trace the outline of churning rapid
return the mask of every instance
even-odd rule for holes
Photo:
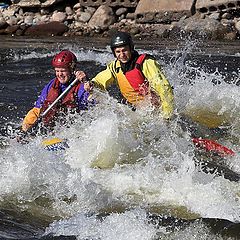
[[[1,111],[0,162],[0,214],[2,225],[0,229],[0,238],[7,239],[46,239],[51,236],[71,236],[78,239],[126,240],[179,239],[237,239],[240,235],[239,229],[240,215],[240,186],[239,182],[240,168],[239,150],[240,146],[240,93],[239,89],[240,75],[240,44],[229,46],[223,44],[207,46],[201,43],[188,41],[183,44],[149,46],[148,42],[135,45],[139,52],[146,52],[154,56],[162,66],[174,89],[175,101],[175,116],[171,122],[164,121],[159,113],[145,102],[138,111],[133,111],[127,106],[119,103],[104,92],[94,89],[95,106],[77,115],[70,115],[66,125],[57,125],[54,132],[47,136],[39,134],[31,139],[27,144],[18,143],[14,137],[14,131],[20,124],[23,117],[33,105],[42,88],[55,75],[50,65],[51,57],[61,49],[68,49],[74,52],[78,58],[81,68],[87,72],[90,78],[103,68],[113,57],[109,48],[102,44],[95,45],[87,43],[65,41],[53,46],[53,40],[49,39],[36,44],[34,40],[29,40],[27,46],[21,47],[15,39],[16,46],[12,48],[5,47],[1,49],[0,107]],[[233,150],[237,154],[224,158],[196,148],[191,141],[192,137],[200,137],[213,140]],[[52,151],[45,150],[41,141],[55,137],[67,140],[68,147],[64,150]]]

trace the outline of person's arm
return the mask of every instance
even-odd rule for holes
[[[33,126],[40,116],[41,110],[41,108],[46,98],[50,88],[52,85],[54,81],[54,79],[50,81],[43,89],[40,96],[39,96],[37,101],[36,101],[35,105],[27,114],[24,118],[22,123],[21,130],[25,132]]]
[[[40,108],[35,107],[31,109],[27,114],[24,119],[22,123],[21,130],[25,132],[29,131],[27,130],[29,129],[33,126],[39,117],[40,115]]]
[[[81,85],[78,91],[78,108],[81,110],[86,110],[88,108],[89,104],[95,104],[95,100],[92,97],[92,87],[91,87],[89,82],[84,82],[86,83],[81,83]]]
[[[115,80],[113,66],[115,61],[114,61],[109,64],[108,64],[106,69],[97,74],[92,80],[93,84],[103,90],[107,90],[108,87],[112,84],[113,84],[114,80]]]
[[[150,88],[160,97],[161,105],[163,116],[165,119],[169,119],[172,116],[174,108],[174,97],[172,88],[169,82],[166,78],[162,72],[160,67],[156,60],[149,58],[143,62],[142,71],[144,75],[149,82]]]

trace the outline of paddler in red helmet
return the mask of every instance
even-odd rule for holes
[[[33,127],[41,115],[58,97],[69,85],[73,80],[77,78],[79,80],[64,96],[42,119],[45,126],[53,126],[55,121],[60,113],[66,113],[69,109],[77,111],[87,109],[89,103],[90,93],[91,88],[87,80],[86,74],[82,71],[75,71],[76,67],[77,61],[75,54],[68,50],[64,50],[57,54],[56,54],[52,60],[52,66],[55,72],[55,78],[50,81],[43,89],[35,104],[35,106],[28,112],[23,121],[21,129],[23,132],[27,132],[31,127]]]

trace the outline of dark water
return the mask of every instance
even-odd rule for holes
[[[0,37],[0,69],[1,73],[0,88],[0,146],[1,151],[0,210],[0,239],[76,239],[151,239],[229,239],[240,239],[240,206],[240,186],[238,182],[213,174],[211,176],[197,173],[190,162],[189,144],[173,130],[169,131],[164,125],[141,113],[133,118],[128,109],[124,109],[103,93],[99,93],[103,103],[98,110],[85,116],[85,120],[79,118],[68,130],[60,128],[59,136],[74,140],[70,143],[70,149],[66,154],[60,153],[55,154],[47,153],[39,147],[39,138],[29,145],[20,146],[9,135],[9,129],[18,127],[27,111],[31,108],[44,85],[53,78],[54,73],[50,66],[52,56],[62,49],[71,49],[78,57],[81,68],[86,71],[90,78],[104,68],[104,64],[112,59],[110,49],[106,47],[106,40],[94,39],[65,39],[61,38],[39,39],[32,39]],[[240,46],[239,42],[200,42],[192,41],[166,42],[159,41],[153,42],[137,41],[136,48],[154,55],[163,66],[174,88],[179,112],[189,108],[192,115],[197,114],[206,118],[215,114],[212,121],[227,119],[228,133],[209,131],[203,125],[198,133],[205,137],[212,136],[236,151],[238,155],[233,159],[225,159],[224,165],[235,174],[240,174],[240,165],[238,156],[240,129],[239,118]],[[80,140],[79,134],[84,134],[89,137]],[[91,167],[97,162],[99,169]],[[112,164],[113,159],[117,159],[117,165]],[[220,127],[225,128],[225,120]],[[174,182],[179,183],[175,190]],[[84,164],[80,165],[80,159]]]

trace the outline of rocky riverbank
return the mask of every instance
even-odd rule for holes
[[[135,7],[108,6],[107,4],[99,6],[82,6],[80,2],[76,1],[46,1],[44,7],[36,3],[36,0],[26,1],[13,1],[8,4],[4,4],[0,9],[0,34],[4,35],[21,36],[29,36],[33,37],[40,36],[88,36],[105,37],[109,35],[114,31],[119,30],[127,31],[137,38],[141,39],[158,38],[162,38],[166,39],[170,38],[177,39],[188,36],[214,40],[233,40],[240,39],[240,16],[239,9],[222,12],[214,12],[206,14],[197,12],[184,15],[178,20],[171,18],[171,14],[165,16],[163,22],[153,23],[138,23],[135,11]]]

